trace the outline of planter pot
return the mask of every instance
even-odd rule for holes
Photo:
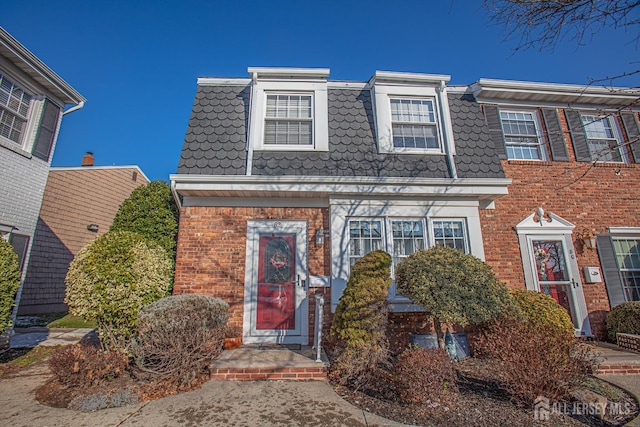
[[[223,349],[226,350],[232,350],[239,347],[242,343],[242,338],[240,337],[236,337],[234,338],[224,338]]]

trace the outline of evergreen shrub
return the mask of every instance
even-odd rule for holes
[[[632,302],[626,302],[618,305],[609,312],[606,318],[606,326],[608,338],[613,342],[617,342],[616,333],[622,333],[640,335],[640,301],[634,301]]]
[[[76,256],[70,265],[66,278],[66,295],[65,302],[69,305],[70,313],[86,319],[96,321],[102,344],[111,349],[127,350],[135,325],[139,310],[146,305],[170,294],[172,279],[172,264],[166,254],[165,250],[136,233],[128,232],[109,232],[97,238],[82,249]]]
[[[4,333],[11,325],[11,318],[12,310],[14,306],[16,293],[19,287],[21,274],[19,270],[18,257],[10,243],[0,237],[0,334]]]
[[[389,367],[389,345],[386,336],[388,309],[386,300],[391,283],[390,272],[391,258],[389,254],[380,250],[370,252],[358,260],[351,270],[351,274],[343,294],[337,306],[331,330],[331,338],[337,342],[329,376],[332,380],[341,384],[347,384],[356,388],[373,384],[377,379],[381,369]]]
[[[170,258],[174,259],[178,226],[178,209],[172,196],[169,184],[164,181],[153,181],[147,185],[136,188],[131,194],[120,206],[109,231],[127,231],[134,232],[154,241],[164,249]]]

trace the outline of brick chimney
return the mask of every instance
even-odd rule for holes
[[[94,165],[94,160],[95,160],[92,152],[87,152],[83,157],[81,166],[86,167],[90,167]]]

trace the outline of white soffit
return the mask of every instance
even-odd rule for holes
[[[515,81],[505,80],[481,79],[470,86],[472,92],[476,99],[482,102],[497,101],[520,101],[554,103],[566,105],[588,105],[595,104],[603,106],[620,107],[633,106],[640,96],[640,89],[594,86]]]

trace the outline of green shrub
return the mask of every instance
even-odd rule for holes
[[[537,397],[544,396],[553,401],[568,399],[572,391],[582,386],[597,368],[597,359],[590,346],[575,339],[567,339],[566,332],[558,333],[558,329],[542,327],[534,321],[519,319],[502,318],[485,324],[479,337],[475,340],[474,349],[476,356],[488,358],[493,371],[497,373],[501,386],[510,396],[514,403],[524,406],[532,405]]]
[[[336,349],[329,376],[333,381],[357,388],[375,383],[379,369],[388,367],[389,344],[386,335],[388,309],[386,299],[391,281],[390,274],[391,256],[384,251],[378,250],[370,252],[357,261],[353,267],[346,287],[336,309],[331,331],[331,338],[337,341]]]
[[[15,252],[12,246],[5,240],[0,237],[0,335],[11,325],[11,317],[12,311],[15,301],[15,296],[20,284],[20,274],[17,254]]]
[[[135,232],[154,241],[166,250],[167,254],[173,259],[175,254],[176,240],[178,225],[178,210],[171,193],[169,184],[163,181],[153,181],[147,185],[136,188],[131,194],[121,205],[113,221],[110,231],[126,231]]]
[[[617,342],[616,333],[623,333],[640,335],[640,301],[636,301],[634,302],[625,302],[613,308],[608,314],[606,318],[606,325],[608,337],[612,342]]]
[[[69,306],[71,314],[80,316],[87,320],[96,320],[102,344],[111,349],[126,350],[133,332],[138,313],[142,307],[168,295],[171,289],[172,265],[164,250],[136,233],[126,232],[110,232],[97,238],[79,252],[70,265],[66,278],[66,296],[65,301]]]
[[[557,330],[561,334],[565,334],[570,338],[574,337],[575,332],[575,328],[567,311],[561,306],[551,297],[543,293],[531,290],[515,289],[511,289],[510,293],[516,303],[517,313],[514,314],[524,320],[532,322],[537,328]]]
[[[210,364],[221,352],[228,318],[228,304],[217,298],[201,295],[179,295],[161,299],[143,308],[139,314],[136,327],[137,336],[132,345],[132,351],[139,375],[145,378],[168,380],[179,388],[199,380]]]
[[[439,349],[431,349],[410,347],[400,355],[394,365],[392,377],[395,388],[401,402],[409,404],[425,404],[431,401],[445,401],[457,396],[456,371],[453,362],[446,351]]]
[[[396,268],[396,285],[399,292],[423,308],[432,316],[440,347],[444,349],[444,341],[441,326],[442,322],[464,326],[481,323],[496,317],[513,304],[505,285],[499,282],[493,273],[491,267],[472,255],[445,246],[437,245],[429,249],[416,252],[403,260]]]

